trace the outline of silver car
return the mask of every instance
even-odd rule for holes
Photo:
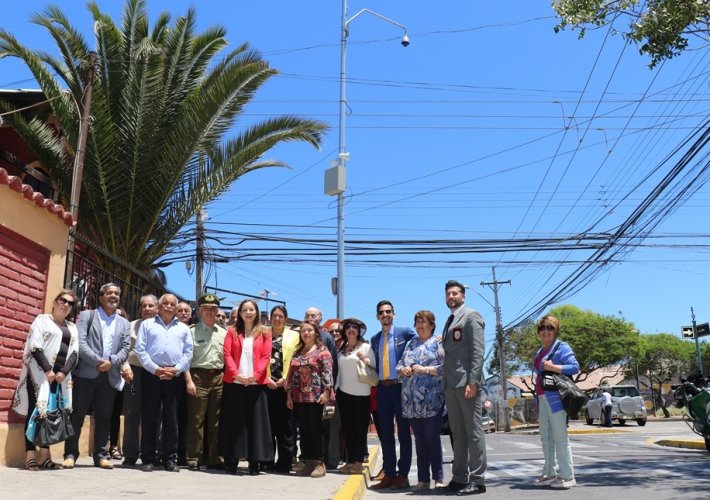
[[[592,395],[590,400],[586,403],[585,418],[587,424],[592,425],[595,419],[601,422],[603,418],[603,403],[604,399],[602,395],[604,391],[608,391],[612,397],[612,420],[617,420],[620,425],[624,425],[627,420],[635,420],[639,426],[645,426],[647,419],[647,413],[643,398],[636,387],[632,385],[617,385],[615,386],[602,386],[596,389]]]

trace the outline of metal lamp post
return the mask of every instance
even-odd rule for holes
[[[337,195],[337,274],[335,287],[336,299],[336,315],[339,319],[344,317],[344,237],[345,230],[344,197],[346,182],[346,173],[345,162],[349,157],[345,143],[346,119],[346,66],[347,40],[349,33],[349,26],[354,20],[363,14],[368,13],[382,20],[401,28],[404,32],[401,42],[404,47],[410,45],[406,27],[376,12],[366,9],[361,10],[348,19],[347,14],[347,0],[342,0],[341,30],[340,91],[339,118],[339,151],[338,158],[332,164],[331,168],[325,172],[325,194],[330,195]]]

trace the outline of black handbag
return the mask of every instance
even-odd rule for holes
[[[61,390],[61,386],[57,384],[56,392],[50,392],[50,400],[48,406],[48,411],[44,415],[38,414],[33,417],[36,423],[36,429],[34,439],[34,445],[42,447],[47,447],[54,444],[65,441],[70,438],[74,437],[75,433],[71,424],[69,417],[69,410],[65,408]]]
[[[540,372],[541,385],[544,390],[554,391],[558,391],[564,408],[568,415],[573,419],[577,418],[579,410],[583,407],[586,402],[587,398],[586,394],[578,387],[570,377],[559,373],[547,371]],[[559,346],[558,342],[546,359],[551,359]]]
[[[554,373],[557,388],[564,408],[568,415],[573,419],[577,418],[579,410],[585,405],[587,398],[586,394],[577,386],[571,378],[565,375]]]

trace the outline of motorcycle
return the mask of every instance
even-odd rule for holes
[[[693,432],[703,437],[707,451],[710,452],[710,389],[707,378],[697,377],[690,380],[681,379],[682,385],[671,385],[676,402],[676,407],[679,408],[687,407],[689,413],[682,416]]]

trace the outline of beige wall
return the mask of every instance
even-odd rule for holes
[[[50,310],[52,300],[63,285],[69,227],[57,214],[51,213],[44,207],[40,207],[32,200],[15,191],[6,185],[0,185],[0,225],[48,250],[49,254],[49,262],[44,290],[44,304],[36,304],[44,311]],[[19,465],[24,463],[23,422],[16,416],[8,414],[9,399],[14,391],[19,375],[19,367],[24,337],[18,334],[16,339],[2,338],[3,349],[11,349],[10,355],[6,354],[0,362],[4,374],[2,378],[3,406],[0,418],[0,463],[10,465]],[[27,318],[3,318],[4,323],[21,321],[24,325]],[[53,447],[57,457],[61,457],[61,448]],[[87,424],[85,435],[89,434]],[[87,443],[82,443],[85,450]],[[82,441],[86,439],[84,435]]]
[[[6,186],[0,186],[0,224],[46,248],[51,252],[44,310],[49,310],[54,297],[63,286],[69,228],[59,216],[49,212],[46,208],[40,207],[17,192]]]

